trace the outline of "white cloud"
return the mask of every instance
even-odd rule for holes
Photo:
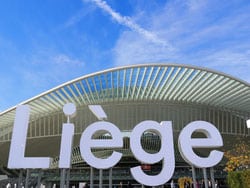
[[[143,36],[148,40],[154,43],[159,44],[170,49],[172,49],[172,45],[167,42],[167,41],[160,38],[154,33],[150,31],[145,29],[139,25],[134,22],[130,17],[124,16],[112,9],[106,2],[107,1],[97,0],[90,0],[93,2],[100,8],[106,12],[116,21],[120,24],[124,25],[134,31]]]
[[[67,20],[66,21],[63,25],[64,29],[65,28],[73,26],[81,21],[96,8],[92,6],[90,7],[86,7],[86,6],[85,4],[84,8],[81,9],[73,15]]]
[[[189,9],[193,11],[200,10],[201,8],[205,7],[205,6],[207,2],[204,0],[187,0],[186,3]]]
[[[70,56],[62,53],[54,53],[49,50],[42,51],[27,55],[26,58],[21,59],[19,64],[16,64],[14,68],[16,70],[9,77],[9,82],[12,82],[12,85],[15,86],[18,91],[19,95],[14,97],[16,101],[13,100],[13,105],[18,103],[52,88],[67,81],[71,80],[77,77],[84,75],[85,69],[85,63],[79,59]],[[8,93],[12,92],[6,91]]]
[[[58,54],[51,58],[51,61],[54,62],[59,65],[65,65],[67,64],[71,66],[80,66],[84,63],[83,62],[77,59],[72,58],[68,56],[65,54]]]
[[[34,54],[34,55],[31,60],[31,65],[30,69],[25,68],[27,71],[23,70],[24,72],[24,76],[28,77],[33,76],[34,84],[39,83],[43,83],[44,87],[48,87],[49,82],[53,83],[53,85],[57,84],[61,84],[58,82],[62,82],[67,81],[81,75],[84,71],[85,64],[86,63],[81,60],[62,53],[53,53],[48,50],[39,54]],[[31,73],[30,70],[34,70],[35,68],[35,73]]]
[[[174,50],[169,51],[168,49],[146,40],[130,31],[122,32],[113,49],[115,66],[129,64],[156,62],[165,62],[185,64],[191,64],[215,69],[227,73],[250,82],[250,75],[247,71],[250,67],[250,55],[249,51],[250,47],[250,25],[248,21],[250,18],[250,6],[235,8],[232,4],[227,11],[221,9],[225,8],[223,3],[217,3],[213,1],[193,1],[189,0],[186,4],[182,4],[178,1],[168,1],[165,6],[160,9],[154,11],[151,17],[145,16],[141,16],[139,22],[143,24],[145,18],[153,28],[149,29],[156,31],[163,40],[168,41],[172,44]]]
[[[204,59],[200,63],[204,63],[204,65],[216,70],[223,70],[223,72],[227,73],[237,78],[239,78],[246,81],[250,83],[250,76],[249,72],[250,68],[250,50],[245,50],[239,51],[227,49],[224,50],[216,51],[204,57]],[[198,60],[192,60],[197,64]]]
[[[114,56],[115,66],[119,66],[129,64],[139,64],[153,62],[161,62],[171,60],[167,57],[172,57],[176,55],[177,52],[173,50],[169,50],[166,47],[159,44],[153,43],[145,39],[139,35],[134,35],[134,33],[129,32],[125,32],[120,38],[117,42],[117,43],[114,49]],[[128,41],[130,42],[125,42]]]
[[[64,23],[64,27],[68,27],[72,26],[81,21],[86,14],[83,9],[81,10],[77,13],[71,17]]]

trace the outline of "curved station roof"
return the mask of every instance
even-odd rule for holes
[[[174,64],[144,64],[142,65],[134,65],[110,69],[80,77],[65,83],[21,103],[22,104],[27,104],[31,107],[30,122],[34,127],[41,127],[37,130],[31,129],[28,134],[29,138],[41,137],[46,136],[60,135],[60,131],[56,131],[56,127],[50,130],[44,126],[42,122],[53,125],[58,120],[60,125],[63,120],[56,119],[56,114],[61,113],[63,105],[70,102],[75,104],[78,109],[86,107],[91,104],[96,104],[105,105],[110,103],[115,104],[145,103],[170,104],[192,106],[201,106],[204,112],[204,116],[209,118],[213,116],[214,119],[218,118],[218,122],[222,124],[238,122],[245,125],[244,121],[250,116],[250,84],[226,74],[203,68]],[[5,111],[0,113],[0,145],[10,141],[16,108],[15,106]],[[249,131],[245,127],[234,131],[249,136]],[[226,128],[222,126],[221,130],[225,129],[224,133],[233,132],[235,128],[233,126]],[[220,111],[205,112],[207,109],[219,109]],[[43,117],[54,117],[54,119],[48,120]],[[221,110],[224,114],[220,120]],[[233,119],[226,116],[236,116]],[[200,113],[196,110],[196,114]],[[124,130],[129,130],[125,127]]]
[[[146,65],[134,65],[110,69],[77,78],[45,92],[21,103],[30,105],[32,109],[32,115],[48,112],[52,112],[60,109],[65,103],[72,102],[78,106],[82,105],[95,104],[106,101],[115,100],[162,100],[183,103],[199,104],[240,111],[250,113],[250,84],[241,80],[237,79],[225,74],[207,69],[184,65],[168,64],[148,64]],[[16,106],[0,113],[0,127],[13,123]]]

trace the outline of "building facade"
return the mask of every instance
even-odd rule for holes
[[[89,110],[88,105],[101,105],[107,116],[105,120],[114,124],[120,129],[123,135],[123,147],[116,150],[123,153],[122,160],[112,169],[112,181],[116,184],[130,181],[136,184],[131,175],[128,166],[140,165],[150,174],[157,174],[161,169],[161,162],[153,165],[141,164],[135,159],[130,150],[129,141],[130,134],[135,125],[145,120],[162,121],[172,121],[175,149],[176,168],[173,179],[186,175],[191,176],[191,168],[182,158],[177,148],[179,133],[189,122],[200,120],[206,121],[215,125],[222,135],[224,144],[220,150],[225,151],[231,148],[235,140],[242,140],[249,141],[250,131],[246,125],[246,121],[250,116],[250,84],[226,74],[203,68],[183,65],[167,64],[146,64],[144,65],[134,65],[106,70],[81,77],[63,84],[21,103],[29,105],[31,110],[27,135],[26,156],[48,156],[52,158],[51,168],[43,171],[43,182],[48,183],[58,183],[60,179],[60,171],[58,167],[60,144],[63,123],[67,122],[67,118],[64,114],[62,108],[67,103],[74,103],[77,110],[76,116],[70,120],[75,127],[72,155],[70,183],[89,182],[91,170],[89,166],[81,157],[79,146],[81,134],[91,123],[98,121],[97,117]],[[16,106],[0,113],[0,160],[2,173],[14,177],[20,174],[19,170],[9,170],[7,166],[8,156],[14,121]],[[162,145],[159,136],[149,131],[140,138],[143,148],[149,153],[157,153]],[[100,158],[104,158],[110,155],[113,150],[109,149],[94,149],[93,153]],[[225,177],[223,170],[223,160],[216,168],[215,175],[218,179]],[[103,184],[108,184],[110,171],[103,171]],[[208,156],[209,150],[196,150],[200,156]],[[91,172],[96,176],[94,182],[98,184],[100,171]],[[98,139],[109,139],[109,134],[102,134]],[[197,178],[202,178],[198,168]],[[35,177],[39,172],[33,171]],[[198,134],[193,136],[202,136]]]

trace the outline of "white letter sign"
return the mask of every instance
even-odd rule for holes
[[[130,139],[130,148],[135,158],[143,164],[153,164],[162,162],[161,172],[158,174],[150,175],[144,172],[140,165],[129,169],[135,180],[144,185],[151,186],[156,186],[163,185],[172,178],[175,167],[175,157],[172,122],[170,121],[163,121],[160,123],[151,120],[147,120],[137,124],[131,132]],[[112,149],[123,147],[123,137],[119,128],[110,122],[102,121],[91,123],[82,133],[79,146],[81,155],[85,162],[92,167],[99,169],[106,169],[111,168],[119,162],[123,154]],[[214,166],[222,160],[223,156],[223,152],[213,149],[209,150],[208,156],[204,157],[198,156],[194,151],[195,148],[217,148],[223,146],[223,142],[222,137],[217,128],[211,123],[204,121],[194,121],[185,126],[179,134],[178,145],[180,153],[184,160],[192,166],[200,168],[206,168]],[[16,108],[16,114],[14,122],[12,137],[10,148],[8,164],[8,168],[12,169],[27,168],[49,168],[50,162],[50,157],[25,157],[26,141],[29,121],[30,109],[28,105],[21,105]],[[69,122],[71,117],[76,114],[76,107],[73,103],[69,103],[64,106],[64,113],[67,117],[67,123],[62,124],[62,129],[60,153],[59,168],[71,168],[71,163],[72,150],[74,135],[74,124]],[[154,153],[149,153],[145,151],[142,145],[141,137],[146,132],[151,132],[159,136],[161,144],[159,150]],[[90,105],[90,109],[98,119],[106,119],[107,115],[99,105]],[[95,150],[96,155],[92,154],[92,149],[101,149],[106,148],[113,153],[105,158],[98,157],[99,150]],[[192,133],[203,133],[206,138],[195,138]],[[108,134],[107,139],[101,139],[100,136]],[[158,148],[152,148],[153,150]]]
[[[73,140],[74,130],[74,124],[68,123],[64,123],[63,126],[61,142],[60,152],[59,163],[59,168],[70,168],[71,160],[71,153]]]
[[[12,169],[27,168],[49,168],[50,160],[50,158],[46,157],[25,157],[26,140],[28,127],[30,110],[28,105],[21,105],[16,108],[16,113],[13,130],[9,156],[8,167],[8,168]]]
[[[98,169],[105,169],[113,167],[114,165],[118,163],[122,156],[122,154],[118,152],[113,151],[112,155],[105,159],[103,159],[95,157],[91,151],[91,148],[119,148],[123,146],[123,142],[121,133],[119,129],[113,124],[109,122],[101,121],[94,123],[87,127],[83,133],[82,134],[80,141],[80,149],[81,155],[86,162],[93,167],[97,168]],[[101,135],[106,132],[110,133],[112,138],[113,139],[93,139],[92,137],[95,133]]]
[[[214,166],[221,161],[224,153],[216,150],[212,150],[209,155],[208,157],[201,157],[194,153],[193,148],[208,148],[221,147],[223,144],[222,138],[219,132],[216,128],[215,126],[210,123],[203,121],[195,121],[190,123],[185,127],[184,127],[179,136],[178,144],[179,150],[184,160],[191,165],[193,165],[199,168],[205,168]],[[207,138],[191,138],[191,137],[194,132],[200,132],[205,134]]]
[[[174,150],[173,140],[172,123],[170,122],[163,122],[159,123],[154,121],[143,121],[137,125],[133,130],[130,137],[130,146],[133,153],[137,160],[141,161],[142,163],[149,164],[153,164],[159,162],[163,160],[162,164],[162,168],[161,172],[157,175],[148,175],[144,173],[140,166],[134,167],[130,169],[132,176],[139,182],[145,185],[152,186],[156,186],[161,185],[167,182],[172,176],[174,172],[175,165]],[[155,132],[156,134],[160,136],[161,140],[161,148],[158,153],[152,154],[145,152],[142,147],[140,139],[142,135],[145,131]]]

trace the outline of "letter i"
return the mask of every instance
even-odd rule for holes
[[[74,116],[76,112],[76,108],[74,104],[72,103],[68,103],[64,105],[63,110],[64,113],[67,117],[67,123],[63,123],[63,126],[61,138],[60,156],[59,159],[59,168],[70,168],[71,162],[72,145],[73,141],[74,131],[74,124],[70,123],[70,117],[72,117]]]

